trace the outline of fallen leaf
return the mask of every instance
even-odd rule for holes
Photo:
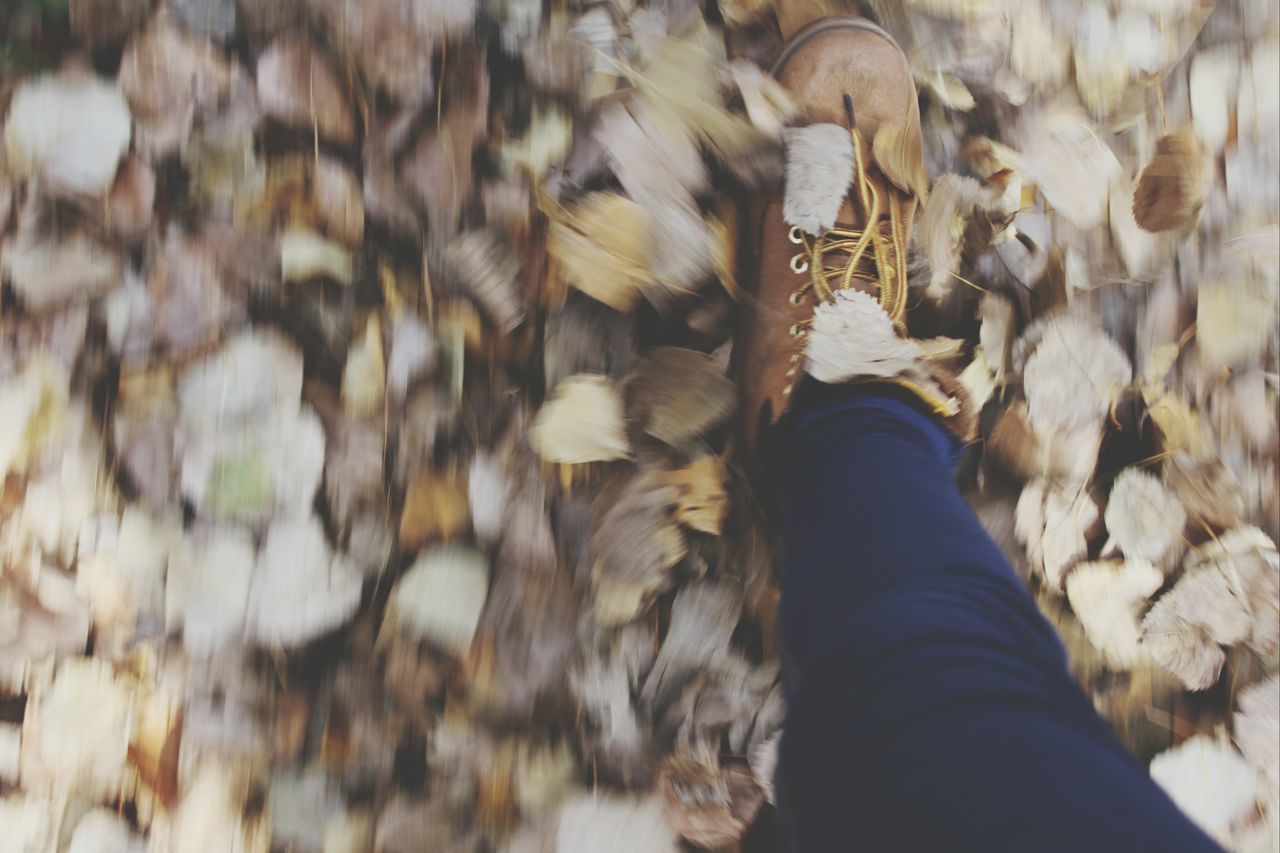
[[[1096,505],[1085,490],[1073,491],[1054,486],[1043,480],[1034,480],[1024,488],[1015,509],[1015,531],[1018,539],[1024,543],[1032,566],[1042,572],[1048,587],[1055,591],[1061,589],[1063,580],[1074,565],[1087,557],[1089,536],[1099,517]]]
[[[651,350],[637,365],[626,380],[628,407],[646,434],[677,449],[689,447],[725,422],[733,412],[737,398],[736,387],[711,357],[697,351],[672,347],[662,347]]]
[[[1133,214],[1139,225],[1148,232],[1189,231],[1197,225],[1201,210],[1208,196],[1210,178],[1209,163],[1192,129],[1160,137],[1156,144],[1155,154],[1140,176],[1133,200]]]
[[[7,239],[0,248],[0,264],[14,291],[28,310],[35,312],[47,311],[70,301],[96,298],[119,286],[123,282],[124,266],[119,255],[79,232],[58,239],[21,232],[14,238]]]
[[[257,69],[257,90],[262,109],[267,116],[290,127],[312,132],[345,146],[351,145],[355,136],[355,116],[348,96],[331,62],[321,49],[301,35],[288,35],[274,41],[259,57]]]
[[[203,117],[231,98],[233,88],[246,85],[241,69],[206,39],[197,38],[175,26],[167,15],[158,15],[144,31],[129,42],[121,59],[119,83],[138,124],[138,146],[150,156],[157,159],[185,147],[197,117]]]
[[[170,630],[180,627],[184,646],[192,656],[207,656],[221,649],[238,645],[243,636],[255,563],[254,543],[247,532],[227,527],[187,536],[171,560],[166,587],[166,623]]]
[[[1085,118],[1071,111],[1051,111],[1034,124],[1021,153],[1008,152],[1009,165],[1022,171],[1031,179],[1053,208],[1079,229],[1090,229],[1102,222],[1107,214],[1111,183],[1122,171],[1114,154]]]
[[[549,462],[575,464],[623,459],[630,455],[630,447],[623,428],[622,402],[614,385],[605,377],[586,374],[580,374],[561,380],[538,413],[529,431],[530,444],[540,457]]]
[[[475,300],[502,333],[510,333],[524,321],[527,311],[524,296],[521,292],[520,260],[492,231],[480,230],[464,233],[450,242],[445,252],[445,263],[448,274],[468,294]]]
[[[343,247],[306,228],[294,227],[285,232],[279,239],[279,251],[282,279],[287,282],[303,282],[317,278],[330,278],[346,286],[353,282],[353,261],[351,253]]]
[[[361,188],[354,174],[343,163],[323,155],[297,154],[274,159],[270,162],[262,207],[273,218],[285,218],[295,224],[317,227],[347,247],[358,247],[363,239],[365,214]]]
[[[557,853],[591,853],[606,849],[618,853],[674,853],[679,849],[677,836],[664,818],[662,802],[656,796],[638,797],[621,797],[595,793],[575,795],[567,799],[560,809],[552,842]]]
[[[1210,154],[1217,154],[1222,150],[1230,135],[1231,105],[1225,93],[1237,90],[1240,71],[1240,58],[1233,45],[1223,44],[1195,52],[1189,67],[1188,87],[1193,127],[1200,142]]]
[[[1237,709],[1232,719],[1233,738],[1245,759],[1253,766],[1265,774],[1273,788],[1280,782],[1280,676],[1273,675],[1250,686],[1239,693],[1236,702]]]
[[[1188,558],[1184,575],[1172,589],[1158,599],[1143,621],[1143,642],[1160,665],[1181,679],[1189,690],[1205,690],[1217,682],[1225,657],[1221,647],[1249,641],[1263,654],[1274,654],[1280,627],[1280,612],[1276,603],[1280,588],[1280,560],[1271,541],[1255,528],[1238,528],[1201,547]]]
[[[911,125],[883,124],[876,131],[872,142],[873,154],[876,163],[885,176],[902,192],[922,200],[928,200],[929,182],[924,163],[923,140],[920,134],[912,131]],[[912,110],[917,109],[913,103]]]
[[[608,193],[595,193],[553,219],[547,235],[547,251],[570,284],[589,296],[621,312],[632,311],[650,277],[651,253],[653,249],[650,216],[644,208],[624,196]]]
[[[91,45],[99,45],[118,42],[145,21],[151,10],[151,0],[68,0],[66,7],[72,33],[78,38]]]
[[[751,122],[760,130],[773,136],[780,136],[784,128],[800,117],[802,113],[800,105],[794,94],[758,65],[743,59],[735,59],[730,62],[730,70],[734,82],[744,102],[744,108]]]
[[[1201,284],[1197,296],[1196,327],[1196,349],[1202,363],[1210,371],[1229,366],[1256,362],[1262,355],[1272,334],[1278,301],[1275,292],[1269,292],[1262,283],[1234,279],[1226,281],[1212,281]]]
[[[119,87],[86,73],[67,71],[55,75],[49,74],[20,83],[13,92],[4,126],[5,152],[10,173],[19,180],[36,179],[49,191],[70,195],[98,196],[107,193],[113,181],[120,161],[128,149],[132,136],[132,120],[128,105]]]
[[[926,88],[945,107],[962,112],[971,111],[976,105],[976,101],[969,89],[961,79],[953,74],[936,69],[929,73],[917,76],[916,82],[919,87]]]
[[[1040,343],[1028,359],[1023,375],[1031,425],[1039,434],[1050,435],[1056,431],[1071,431],[1094,426],[1103,420],[1111,405],[1132,379],[1132,370],[1127,356],[1109,336],[1085,322],[1074,317],[1048,320],[1043,327]]]
[[[724,767],[687,755],[674,755],[664,763],[660,784],[663,792],[666,815],[682,838],[698,847],[713,848],[733,844],[739,841],[750,825],[764,799],[763,793],[746,768],[732,766]]]
[[[1142,645],[1138,613],[1164,582],[1164,573],[1145,560],[1135,559],[1121,562],[1093,562],[1077,565],[1066,576],[1065,587],[1072,610],[1079,619],[1089,640],[1103,657],[1109,667],[1123,671],[1131,670],[1149,660],[1146,650]]]
[[[684,467],[664,474],[664,481],[677,490],[676,520],[691,529],[717,536],[722,533],[724,521],[728,511],[727,472],[718,456],[706,455]]]
[[[236,0],[167,0],[167,6],[181,24],[191,31],[208,36],[218,41],[225,41],[231,37],[235,31],[236,19]]]
[[[1245,819],[1255,807],[1257,780],[1254,772],[1237,752],[1210,735],[1200,734],[1152,758],[1150,769],[1151,777],[1198,826],[1221,843],[1228,842],[1232,825]]]
[[[24,789],[75,791],[97,803],[110,803],[121,794],[125,778],[128,747],[132,732],[135,698],[123,679],[118,679],[105,661],[74,657],[64,661],[57,667],[51,683],[31,697],[24,719],[21,778]]]
[[[369,317],[362,337],[351,346],[343,372],[341,390],[341,397],[347,415],[356,419],[367,418],[381,412],[385,395],[386,383],[386,370],[384,366],[381,324],[376,314]]]
[[[332,552],[318,519],[312,516],[275,521],[268,529],[257,562],[250,592],[246,625],[249,635],[258,645],[269,648],[295,648],[339,627],[354,614],[361,600],[362,579],[343,554]]]
[[[387,618],[392,625],[457,656],[465,655],[470,647],[482,613],[489,586],[489,566],[482,554],[462,546],[438,546],[422,554],[395,586],[388,603]]]
[[[1186,523],[1187,515],[1177,497],[1154,476],[1136,468],[1127,468],[1119,474],[1114,482],[1105,513],[1105,521],[1109,534],[1122,553],[1128,558],[1149,561],[1161,567],[1181,549],[1183,529]]]
[[[466,533],[470,525],[470,520],[465,479],[457,474],[425,470],[417,477],[407,491],[399,525],[399,548],[405,551],[415,551],[430,543],[458,539]]]

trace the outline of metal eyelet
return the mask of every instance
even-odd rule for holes
[[[794,244],[800,244],[803,242],[803,238],[801,230],[799,226],[792,226],[788,234],[788,239]]]
[[[807,334],[807,330],[798,323],[791,325],[789,333],[792,338],[799,338]]]
[[[789,304],[793,306],[798,306],[803,302],[804,294],[802,291],[795,291],[790,294],[789,300]]]
[[[800,353],[793,353],[790,358],[790,364],[794,365],[799,363],[802,357]]]
[[[787,384],[782,390],[783,396],[789,396],[792,392],[793,388],[793,384]]]
[[[798,253],[791,258],[790,265],[791,270],[798,274],[806,272],[809,268],[809,264],[803,253]]]
[[[785,373],[785,376],[789,378],[795,376],[798,371],[798,367],[794,365],[789,367]]]

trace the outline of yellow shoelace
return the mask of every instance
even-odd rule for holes
[[[903,198],[891,189],[882,187],[868,174],[863,141],[857,129],[851,131],[854,152],[856,197],[868,225],[862,230],[833,227],[814,239],[797,228],[791,228],[790,239],[803,247],[803,251],[791,259],[792,270],[798,273],[809,272],[808,280],[791,294],[792,304],[798,304],[811,289],[818,301],[834,302],[836,291],[851,287],[855,278],[875,283],[879,286],[878,301],[895,324],[901,324],[905,315],[907,288],[907,259],[904,223]],[[881,222],[887,212],[888,222]]]

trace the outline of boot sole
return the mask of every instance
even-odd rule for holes
[[[893,37],[887,32],[867,19],[854,16],[832,16],[813,21],[794,33],[784,46],[770,69],[772,75],[776,77],[796,51],[815,37],[828,32],[846,30],[856,30],[871,33],[888,41],[906,59],[905,53]]]

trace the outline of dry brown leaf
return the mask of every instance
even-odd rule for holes
[[[66,5],[72,33],[88,44],[97,46],[113,42],[117,43],[145,21],[151,10],[152,3],[148,0],[70,0]]]
[[[167,15],[162,14],[128,44],[121,60],[119,81],[139,126],[139,146],[151,156],[159,158],[186,146],[195,118],[206,114],[231,97],[233,89],[244,84],[241,68],[231,62],[207,40],[194,37],[173,25]]]
[[[667,707],[687,685],[699,670],[719,662],[729,651],[733,633],[741,618],[742,598],[740,591],[725,583],[705,581],[685,586],[676,596],[672,605],[669,625],[656,659],[645,680],[639,696],[643,707],[654,710]]]
[[[1145,230],[1151,232],[1174,231],[1189,231],[1197,225],[1201,209],[1208,197],[1211,174],[1208,161],[1192,129],[1162,136],[1157,142],[1154,156],[1142,172],[1133,199],[1133,214],[1138,224]]]
[[[173,227],[166,234],[162,262],[153,266],[147,285],[152,299],[155,341],[178,353],[189,353],[214,343],[231,327],[245,318],[247,311],[245,295],[232,286],[220,262],[217,246],[204,235],[188,235]]]
[[[738,27],[749,25],[758,21],[770,12],[774,5],[767,0],[718,0],[718,7],[727,25]]]
[[[271,44],[259,57],[257,69],[257,90],[262,109],[267,116],[287,126],[312,132],[347,147],[354,141],[356,127],[355,116],[350,100],[331,61],[322,50],[305,37],[296,34],[283,36]]]
[[[423,101],[430,95],[433,79],[432,59],[435,46],[450,31],[462,32],[470,23],[475,13],[475,3],[467,1],[423,5],[404,0],[367,0],[361,3],[351,3],[340,0],[305,0],[306,6],[321,22],[342,55],[354,63],[373,87],[400,101]]]
[[[521,290],[520,261],[516,254],[490,230],[468,231],[450,242],[445,252],[446,269],[452,280],[472,296],[502,334],[510,333],[524,321],[527,309]]]
[[[402,551],[415,551],[431,543],[455,540],[466,534],[470,524],[466,479],[462,476],[451,472],[424,470],[414,481],[407,491],[399,525],[399,546]]]
[[[690,755],[675,755],[664,762],[660,783],[668,819],[681,837],[695,846],[706,848],[718,848],[738,842],[751,824],[764,799],[763,793],[747,768],[734,766],[720,767],[714,758],[701,759]]]
[[[648,352],[627,379],[628,408],[647,434],[677,449],[690,447],[728,419],[736,403],[736,387],[711,357],[697,351],[672,347],[661,347]]]
[[[447,243],[457,232],[462,210],[471,197],[473,149],[476,133],[467,116],[459,111],[448,115],[438,132],[423,134],[415,146],[406,155],[400,166],[399,178],[404,190],[425,211],[431,237],[437,243]],[[366,181],[366,200],[372,205],[369,196],[370,185]]]
[[[361,188],[354,174],[341,162],[324,155],[294,154],[274,159],[269,164],[263,198],[258,214],[268,226],[276,220],[317,227],[348,247],[358,247],[363,238],[365,213]]]
[[[910,126],[885,123],[877,129],[872,143],[873,155],[876,163],[887,178],[899,189],[922,200],[927,200],[929,189],[928,175],[925,168],[922,136],[910,130]],[[912,110],[916,108],[913,101]]]
[[[717,456],[706,455],[682,468],[664,473],[663,481],[677,490],[676,519],[691,529],[717,536],[722,533],[724,521],[728,511],[728,497],[726,489],[728,474],[721,461]]]
[[[686,549],[684,538],[672,515],[677,492],[662,483],[657,474],[643,473],[630,478],[614,499],[597,497],[597,507],[593,508],[594,522],[589,542],[596,619],[604,625],[620,625],[638,618],[670,580],[669,572],[684,556]]]
[[[573,287],[619,311],[628,312],[634,308],[645,286],[651,279],[650,265],[653,248],[650,217],[647,211],[637,203],[618,194],[594,193],[553,220],[547,236],[547,252]]]
[[[538,413],[530,429],[529,438],[530,444],[540,457],[549,462],[575,464],[623,459],[631,454],[623,423],[621,398],[612,382],[606,377],[579,373],[561,381]]]
[[[92,206],[95,212],[101,212],[104,227],[108,234],[133,242],[141,239],[151,224],[156,192],[156,180],[154,170],[135,154],[131,154],[122,161],[110,190],[102,204]]]

